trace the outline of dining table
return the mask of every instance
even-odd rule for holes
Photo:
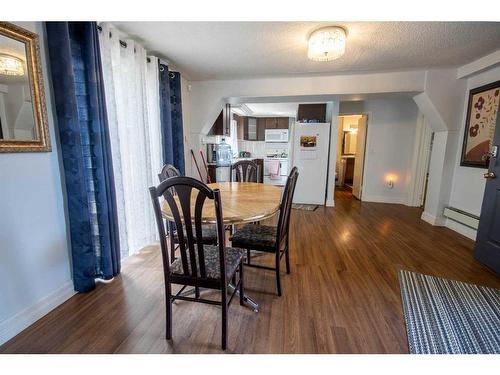
[[[208,184],[211,189],[219,189],[221,194],[221,199],[223,215],[223,223],[226,225],[232,225],[256,222],[267,219],[275,215],[279,210],[282,188],[278,186],[260,183],[244,182],[220,182]],[[201,224],[216,224],[214,204],[212,200],[207,200],[203,207]],[[174,221],[167,202],[163,202],[162,207],[163,216],[168,220]],[[194,212],[195,199],[192,199],[192,212]]]
[[[273,217],[279,210],[282,191],[282,187],[274,185],[248,182],[220,182],[207,184],[212,189],[219,189],[220,193],[223,217],[223,222],[225,226],[231,226],[241,224],[258,222]],[[206,200],[203,207],[201,220],[202,224],[216,224],[215,208],[213,200]],[[171,211],[166,201],[162,202],[162,214],[166,220],[174,221]],[[244,298],[245,305],[255,311],[258,311],[258,304],[252,299],[245,295]],[[197,199],[192,199],[192,213],[194,213],[194,206]],[[194,190],[192,194],[197,194]]]

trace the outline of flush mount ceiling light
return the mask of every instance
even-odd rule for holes
[[[15,76],[20,76],[24,75],[23,61],[16,57],[10,55],[4,54],[0,54],[0,74],[4,75]]]
[[[339,58],[345,53],[346,33],[344,29],[340,27],[324,27],[313,32],[309,37],[308,58],[314,61],[330,61]]]

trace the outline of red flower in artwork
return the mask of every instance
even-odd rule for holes
[[[475,125],[471,127],[470,127],[469,131],[469,135],[472,137],[476,137],[478,133],[479,129],[479,125],[477,124]]]
[[[478,112],[475,117],[477,118],[475,119],[479,119],[480,118],[480,114]]]
[[[475,104],[474,107],[479,110],[482,110],[483,106],[485,101],[483,97],[481,96]]]

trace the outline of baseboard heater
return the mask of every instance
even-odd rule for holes
[[[448,218],[459,223],[476,230],[478,229],[479,221],[479,217],[462,210],[456,208],[450,207],[445,207],[443,215]]]

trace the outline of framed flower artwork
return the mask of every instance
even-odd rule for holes
[[[492,143],[499,106],[500,98],[500,80],[492,83],[470,90],[466,120],[461,162],[461,166],[475,167],[480,168],[488,168]]]

